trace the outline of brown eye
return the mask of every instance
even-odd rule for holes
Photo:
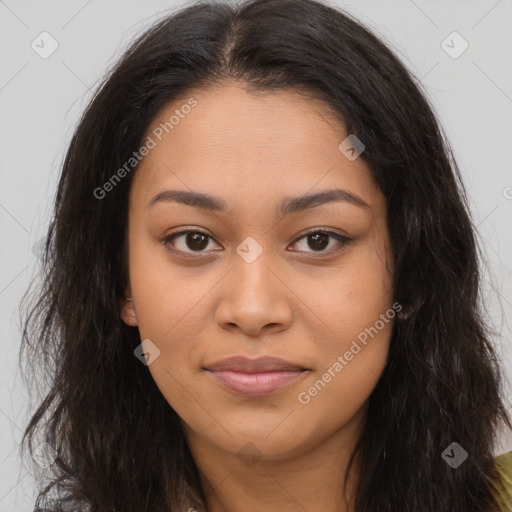
[[[329,244],[329,235],[322,233],[315,233],[313,234],[307,235],[308,243],[309,247],[315,250],[324,250]]]
[[[311,231],[297,240],[293,245],[299,244],[301,240],[307,240],[304,245],[313,250],[309,251],[301,251],[304,252],[314,253],[317,252],[323,254],[334,253],[339,251],[351,242],[351,239],[330,231],[316,229],[316,231]],[[329,246],[330,240],[334,239],[334,246],[327,250],[324,250]]]
[[[208,245],[209,241],[213,239],[207,234],[200,231],[190,230],[183,231],[171,235],[162,240],[163,245],[171,244],[173,250],[187,253],[194,252],[203,252]]]
[[[184,255],[205,254],[211,251],[205,251],[210,241],[214,241],[212,237],[206,233],[196,230],[186,230],[172,234],[162,240],[162,244],[166,246],[172,251],[183,253]],[[335,253],[341,250],[353,240],[334,232],[320,229],[318,229],[304,235],[296,241],[293,245],[300,245],[300,241],[306,240],[306,246],[311,250],[299,250],[299,252],[304,252],[312,254],[317,253],[321,255]]]
[[[208,236],[198,232],[190,232],[185,235],[185,245],[192,250],[203,250],[208,244]]]

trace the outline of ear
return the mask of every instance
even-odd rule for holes
[[[120,301],[121,317],[125,324],[129,326],[137,326],[138,324],[134,303],[133,299],[129,300],[131,297],[131,292],[128,287],[125,291],[125,295]]]

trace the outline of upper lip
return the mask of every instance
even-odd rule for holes
[[[206,365],[205,368],[210,371],[219,371],[228,370],[249,373],[256,373],[276,371],[298,371],[307,369],[300,365],[275,357],[265,356],[254,359],[243,356],[233,356],[215,362],[211,364]]]

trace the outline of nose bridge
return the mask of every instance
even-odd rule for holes
[[[236,248],[237,258],[236,256],[233,269],[234,275],[234,285],[236,289],[235,293],[242,292],[244,295],[247,291],[251,295],[255,295],[255,299],[261,300],[266,293],[272,294],[272,290],[268,290],[274,288],[273,278],[275,278],[269,268],[272,266],[272,257],[270,248],[264,246],[264,242],[260,236],[260,243],[253,236],[247,236]]]
[[[247,237],[236,249],[237,253],[230,274],[229,283],[224,292],[216,314],[217,321],[221,327],[232,326],[236,325],[247,334],[256,335],[266,326],[271,325],[280,329],[287,328],[291,320],[291,310],[286,298],[285,289],[277,277],[271,249],[267,250],[252,237]]]

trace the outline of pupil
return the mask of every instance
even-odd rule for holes
[[[313,246],[309,246],[313,249],[320,249],[318,250],[325,249],[326,246],[327,248],[328,242],[328,234],[318,233],[317,234],[309,235],[309,239],[314,241],[313,242]],[[319,243],[320,247],[318,245]]]
[[[199,250],[204,249],[207,245],[208,243],[207,238],[205,235],[195,232],[197,233],[189,233],[187,236],[187,246],[191,249]],[[189,242],[192,238],[193,242],[192,240],[192,246],[189,245]],[[201,240],[202,237],[202,242]]]

